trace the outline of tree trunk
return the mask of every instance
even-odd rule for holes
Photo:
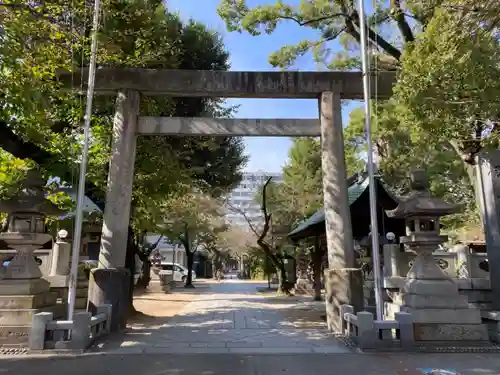
[[[138,251],[137,245],[134,240],[132,230],[129,226],[129,234],[127,244],[127,250],[126,255],[125,266],[130,272],[130,277],[129,300],[129,313],[131,316],[137,313],[137,312],[133,304],[134,285],[135,265],[135,255]]]
[[[316,237],[314,247],[312,254],[313,277],[314,291],[314,301],[318,301],[322,300],[321,292],[322,282],[322,268],[323,252],[319,244],[319,240],[317,236]]]
[[[185,288],[194,288],[194,286],[192,282],[192,272],[194,261],[194,252],[191,251],[186,249],[187,261],[188,274],[187,275],[185,284]]]
[[[139,252],[138,255],[142,262],[142,264],[141,275],[140,275],[135,288],[144,290],[148,287],[151,280],[151,267],[152,265],[150,260],[148,254],[143,252]]]
[[[288,280],[286,269],[283,263],[279,261],[277,267],[276,265],[278,275],[278,279],[279,283],[278,289],[278,293],[290,296],[292,292],[290,292],[293,287],[293,283],[292,285]]]
[[[477,162],[477,157],[480,150],[479,150],[473,155],[465,154],[461,149],[459,145],[456,141],[449,141],[450,144],[462,161],[470,183],[473,189],[476,206],[478,210],[481,222],[484,226],[484,219],[482,209],[480,202],[481,196],[483,192],[480,185],[479,185],[476,166]]]
[[[214,249],[212,252],[213,256],[212,262],[213,272],[213,278],[217,278],[218,277],[218,273],[222,271],[222,264],[221,255],[219,251]]]

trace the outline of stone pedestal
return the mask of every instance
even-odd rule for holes
[[[325,293],[327,321],[328,329],[333,332],[342,332],[341,305],[353,304],[355,311],[361,311],[363,308],[363,296],[362,292],[363,284],[362,274],[361,270],[355,269],[327,269],[324,274],[325,278]]]
[[[0,281],[0,345],[9,346],[27,346],[33,315],[42,312],[51,312],[57,320],[64,318],[65,312],[65,305],[61,304],[57,304],[57,293],[48,291],[50,286],[49,282],[43,279],[5,279]]]
[[[91,269],[88,298],[89,298],[88,308],[93,314],[97,312],[97,307],[106,304],[112,305],[111,331],[115,332],[126,328],[126,319],[129,312],[131,302],[130,287],[130,274],[129,270],[124,268],[112,269],[111,268],[103,269]]]
[[[65,275],[58,275],[54,276],[48,276],[44,278],[50,283],[50,291],[56,293],[58,303],[62,303],[66,304],[68,300],[69,284],[69,275],[63,276]]]
[[[418,341],[488,341],[487,327],[482,324],[480,310],[469,307],[467,297],[459,294],[458,287],[439,267],[433,258],[432,249],[422,251],[418,254],[401,290],[399,295],[395,297],[395,302],[401,305],[401,311],[411,313],[414,322],[415,338]]]

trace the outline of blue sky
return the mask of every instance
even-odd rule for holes
[[[219,17],[216,12],[220,0],[166,0],[169,11],[176,11],[185,19],[192,18],[219,32],[223,37],[225,45],[230,53],[231,69],[252,71],[263,70],[274,70],[268,62],[268,56],[284,44],[294,44],[305,39],[317,39],[317,34],[310,29],[291,24],[283,24],[271,35],[251,36],[246,33],[227,32],[224,23]],[[241,118],[318,118],[318,105],[316,100],[247,99],[235,99],[230,101],[231,104],[238,104],[240,107],[236,117]],[[283,137],[245,137],[246,152],[251,157],[245,169],[249,171],[262,170],[268,172],[280,172],[287,159],[289,149],[291,145],[291,139]],[[298,61],[294,69],[314,71],[318,69],[311,57],[306,56]],[[349,103],[344,107],[343,114],[345,124],[350,110],[362,103]],[[249,0],[247,4],[252,5],[267,3],[275,0]],[[299,1],[293,0],[288,3]]]

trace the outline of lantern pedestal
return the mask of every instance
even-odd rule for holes
[[[51,239],[50,235],[43,233],[1,233],[0,238],[10,247],[16,250],[16,254],[6,267],[4,275],[4,279],[0,280],[0,345],[7,346],[27,346],[29,333],[31,329],[33,315],[42,312],[52,312],[55,319],[63,318],[66,310],[65,304],[57,304],[58,293],[49,291],[50,283],[41,277],[41,273],[32,253],[44,243]]]
[[[8,214],[6,225],[7,230],[0,234],[0,241],[16,251],[15,256],[4,269],[3,278],[0,282],[0,346],[27,346],[29,333],[31,329],[32,321],[34,315],[41,312],[51,312],[56,320],[65,316],[65,304],[57,304],[57,293],[49,291],[50,285],[48,281],[41,278],[42,274],[33,256],[33,251],[52,241],[52,236],[47,233],[45,221],[47,215],[60,216],[63,212],[46,198],[42,187],[46,185],[46,181],[37,170],[30,170],[26,179],[22,183],[23,188],[16,196],[6,200],[0,201],[0,211]]]
[[[415,339],[420,341],[488,341],[487,327],[482,323],[479,309],[469,308],[467,297],[459,294],[458,287],[444,272],[436,263],[431,251],[425,251],[418,254],[401,290],[398,303],[402,304],[399,310],[411,313],[414,323],[414,329]]]
[[[57,293],[48,291],[50,286],[49,282],[43,279],[5,279],[0,281],[0,345],[10,346],[14,345],[19,346],[28,346],[28,337],[31,327],[33,315],[42,312],[50,312],[54,314],[54,319],[63,318],[65,314],[65,304],[57,304]]]
[[[460,206],[449,204],[441,199],[431,196],[429,189],[429,181],[423,171],[415,171],[412,176],[412,184],[413,192],[406,198],[401,200],[397,208],[387,212],[388,217],[405,219],[406,227],[406,236],[400,237],[400,243],[404,245],[407,250],[417,254],[413,264],[399,292],[393,295],[393,303],[385,307],[392,312],[399,310],[411,314],[414,324],[414,337],[417,342],[466,342],[487,343],[489,339],[487,326],[482,323],[480,310],[469,306],[467,297],[459,294],[458,287],[453,281],[437,264],[432,253],[439,245],[447,241],[448,237],[440,233],[440,217],[460,211]]]

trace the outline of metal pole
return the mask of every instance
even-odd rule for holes
[[[99,26],[100,4],[100,0],[95,0],[94,4],[93,23],[90,63],[89,69],[87,93],[84,123],[84,142],[81,162],[80,167],[75,225],[72,252],[70,280],[68,299],[68,320],[72,320],[74,315],[77,280],[79,256],[81,243],[85,191],[86,171],[88,156],[91,117],[92,113],[92,104],[93,100],[97,50],[97,37]]]
[[[360,39],[361,45],[361,50],[363,77],[364,98],[365,120],[366,132],[368,151],[368,164],[369,186],[370,208],[372,248],[372,253],[374,276],[374,288],[376,304],[376,312],[378,320],[383,320],[382,299],[380,273],[379,244],[379,236],[377,218],[377,208],[373,156],[372,134],[371,123],[370,96],[370,83],[367,46],[365,17],[364,0],[359,0]]]

